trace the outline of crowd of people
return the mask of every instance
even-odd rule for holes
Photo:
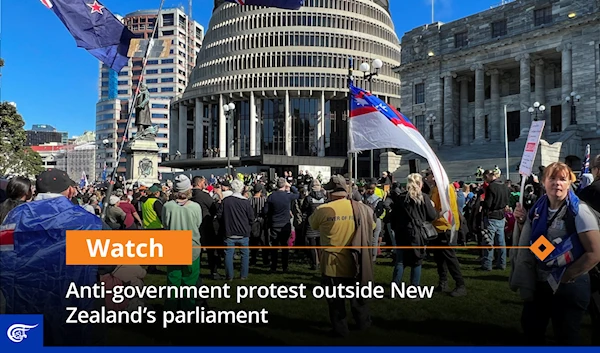
[[[8,224],[21,232],[33,231],[23,215],[40,219],[69,218],[62,229],[47,230],[64,234],[65,229],[160,229],[193,231],[193,264],[184,266],[167,266],[167,284],[175,286],[201,284],[200,263],[204,259],[213,280],[245,280],[252,276],[250,266],[261,264],[273,273],[289,271],[290,252],[307,266],[307,271],[321,271],[323,286],[366,284],[374,278],[373,272],[379,257],[393,257],[394,269],[390,282],[403,283],[405,268],[410,267],[409,283],[416,286],[420,285],[423,260],[431,259],[435,262],[439,279],[436,292],[446,292],[453,297],[466,296],[467,290],[455,248],[448,245],[474,243],[488,247],[480,251],[481,271],[505,270],[512,260],[510,283],[512,289],[520,292],[524,302],[522,322],[524,332],[533,343],[543,344],[547,325],[552,319],[558,344],[578,344],[580,326],[586,311],[591,312],[595,329],[599,330],[599,274],[596,266],[600,260],[600,234],[596,212],[600,212],[600,155],[592,164],[592,176],[583,178],[579,185],[572,171],[563,163],[553,163],[527,179],[522,205],[519,184],[501,180],[499,168],[478,171],[478,183],[456,181],[448,186],[453,223],[441,213],[440,194],[446,187],[438,185],[430,169],[411,174],[401,184],[387,171],[378,179],[353,181],[335,174],[326,182],[320,173],[315,178],[307,171],[295,175],[290,171],[272,181],[265,175],[188,176],[181,174],[164,184],[132,185],[117,179],[112,195],[106,195],[106,185],[80,187],[61,170],[53,169],[41,173],[34,182],[22,177],[13,177],[1,195],[0,221],[4,230]],[[110,275],[125,283],[142,284],[147,272],[162,273],[152,266],[100,266],[98,276]],[[543,234],[562,252],[542,262],[529,251],[507,250],[506,245],[529,245]],[[329,312],[334,335],[349,335],[344,299],[328,299]],[[371,321],[366,300],[351,300],[352,313],[360,328],[369,328]],[[193,309],[195,300],[170,299],[164,306],[169,309]],[[558,290],[549,284],[556,271],[561,271]],[[379,248],[383,244],[403,247],[387,252]],[[199,249],[203,246],[223,246],[223,250]],[[239,276],[235,271],[236,258],[240,260]],[[449,285],[449,274],[455,286]]]

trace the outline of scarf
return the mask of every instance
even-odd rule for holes
[[[577,215],[579,210],[580,201],[573,191],[569,190],[565,203],[554,215],[558,215],[561,211],[563,206],[567,208],[566,212],[563,218],[567,232],[565,236],[552,240],[551,243],[555,248],[547,257],[542,260],[538,258],[538,262],[542,265],[543,270],[550,271],[551,275],[547,280],[555,291],[567,267],[581,257],[585,251],[582,246],[574,224],[574,219]],[[529,219],[532,220],[531,225],[532,229],[530,241],[530,245],[534,243],[542,236],[546,234],[550,225],[549,222],[554,220],[548,219],[548,209],[549,201],[547,195],[543,195],[536,203],[529,213]],[[566,223],[573,222],[572,226]]]

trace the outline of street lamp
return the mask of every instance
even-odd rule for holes
[[[429,126],[429,138],[430,140],[434,140],[433,131],[433,125],[436,120],[436,116],[432,113],[426,119],[426,121]]]
[[[359,66],[359,71],[363,72],[363,76],[369,83],[369,93],[372,93],[372,78],[379,75],[379,71],[383,65],[382,60],[378,59],[374,59],[372,63],[372,67],[376,70],[373,72],[371,72],[371,64],[364,62]],[[370,152],[370,177],[373,178],[374,176],[374,160],[373,149]]]
[[[570,93],[570,96],[565,97],[566,102],[571,104],[571,119],[570,123],[571,125],[575,125],[577,124],[576,115],[576,107],[575,103],[580,101],[581,97],[581,96],[574,91]]]
[[[233,114],[235,110],[235,104],[232,102],[224,105],[223,108],[227,121],[228,131],[227,135],[230,137],[230,132],[232,131],[231,126],[231,117]],[[231,156],[230,155],[230,148],[233,144],[233,138],[228,138],[227,149],[226,153],[227,155],[227,166],[228,174],[232,176],[232,173],[230,161]]]
[[[536,102],[533,103],[533,107],[528,108],[528,111],[532,117],[535,112],[534,122],[538,120],[538,113],[542,114],[542,117],[546,108],[545,106],[536,101]]]

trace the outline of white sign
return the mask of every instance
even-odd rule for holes
[[[317,166],[299,165],[298,167],[298,171],[302,171],[306,172],[308,170],[312,177],[316,179],[319,174],[319,172],[321,173],[321,177],[322,183],[324,183],[328,182],[331,177],[331,167],[327,166]]]
[[[530,128],[527,140],[522,157],[521,163],[519,169],[519,173],[524,176],[529,176],[532,174],[532,170],[534,163],[539,144],[540,139],[545,125],[545,121],[533,121]]]

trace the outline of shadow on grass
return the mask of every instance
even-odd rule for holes
[[[482,280],[487,281],[493,281],[504,282],[508,283],[508,275],[503,275],[491,274],[489,275],[468,276],[463,277],[466,279]]]

